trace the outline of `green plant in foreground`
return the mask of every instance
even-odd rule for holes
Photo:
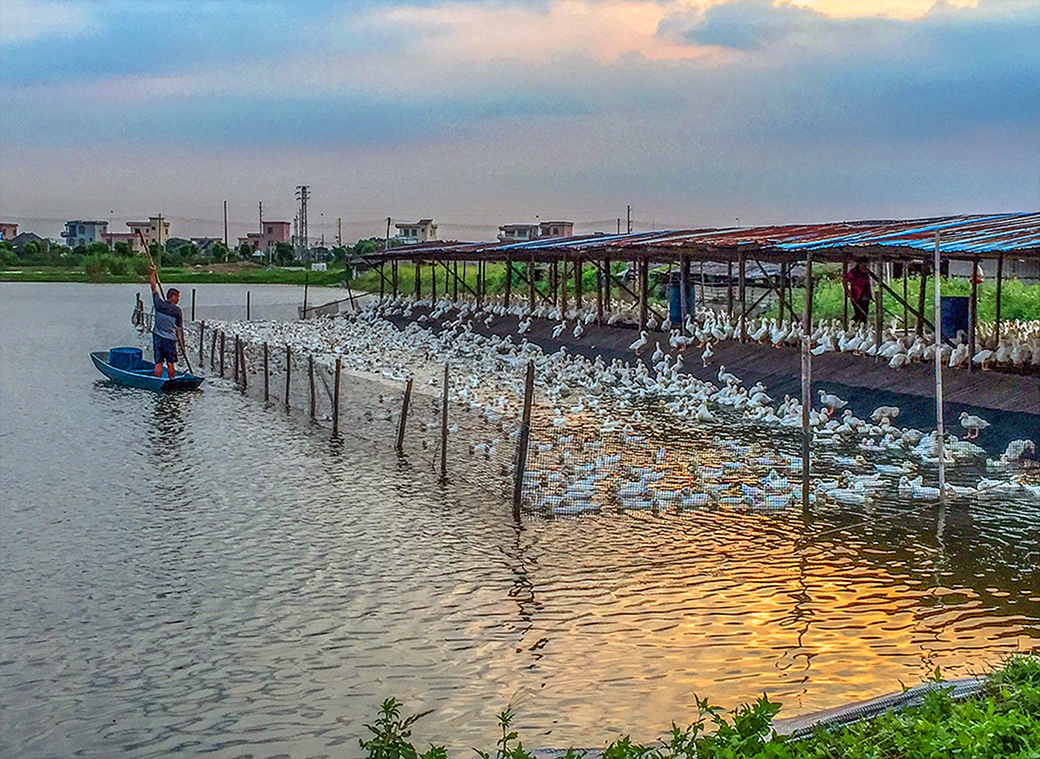
[[[360,746],[367,751],[369,759],[425,759],[446,759],[447,755],[444,747],[431,745],[429,750],[420,755],[408,739],[411,735],[411,725],[430,712],[421,712],[402,719],[400,715],[401,704],[392,697],[382,702],[379,716],[373,725],[364,725],[374,736],[367,741],[361,739]]]
[[[685,730],[674,725],[664,741],[649,746],[633,742],[627,735],[604,748],[603,759],[911,759],[1040,759],[1040,656],[1019,655],[1011,657],[990,678],[987,690],[979,697],[955,702],[947,690],[939,689],[927,694],[920,705],[842,727],[820,727],[806,739],[789,739],[772,733],[772,722],[781,705],[763,696],[754,703],[737,707],[728,721],[720,708],[698,699],[699,718]],[[370,759],[448,759],[444,747],[433,746],[420,756],[409,741],[411,725],[424,714],[401,719],[397,700],[384,700],[375,726],[366,726],[375,736],[361,744]],[[523,747],[517,732],[510,730],[514,714],[508,709],[497,716],[502,733],[494,752],[475,751],[481,759],[529,759],[534,755]],[[585,754],[570,748],[560,759],[580,759]],[[937,669],[932,681],[942,683],[941,674]]]

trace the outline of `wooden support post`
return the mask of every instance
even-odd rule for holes
[[[917,336],[923,336],[924,330],[924,314],[926,294],[927,270],[927,261],[922,261],[921,272],[921,276],[919,285],[917,319],[916,330]],[[935,275],[938,282],[938,270]]]
[[[534,375],[534,365],[532,361],[527,367],[525,386],[524,404],[514,474],[514,483],[512,509],[514,521],[520,522],[520,509],[523,493],[523,480],[525,471],[530,433],[531,412],[533,401]]]
[[[284,404],[287,411],[290,407],[290,392],[291,376],[292,360],[290,347],[287,343],[286,348],[286,376],[285,385]]]
[[[267,342],[263,342],[263,361],[264,383],[264,398],[265,406],[269,401],[269,383],[270,379],[269,364],[269,347]]]
[[[732,321],[734,304],[733,281],[733,262],[731,260],[727,262],[727,314]]]
[[[908,283],[908,266],[905,260],[901,262],[902,272],[903,296],[903,332],[904,336],[908,335],[909,331]]]
[[[379,290],[380,300],[383,300],[385,296],[385,275],[383,269],[385,263],[382,260],[378,265],[378,272],[380,277]]]
[[[604,306],[604,295],[603,290],[607,277],[597,265],[596,278],[596,294],[597,298],[596,305],[596,324],[603,324]]]
[[[746,319],[746,261],[744,252],[740,252],[738,266],[738,294],[740,303],[739,306],[740,311],[739,318],[739,333],[741,342],[746,342],[747,338]]]
[[[849,312],[849,301],[848,278],[849,265],[847,257],[842,262],[842,279],[843,301],[843,330],[848,330]]]
[[[784,321],[785,312],[785,292],[786,270],[787,262],[781,262],[780,266],[778,288],[778,322],[782,325]],[[793,312],[791,316],[793,317]]]
[[[395,301],[398,297],[399,288],[398,271],[398,260],[393,260],[391,265],[392,287],[392,296]]]
[[[191,296],[191,320],[195,322],[196,316],[196,289],[192,287]]]
[[[813,329],[813,279],[812,275],[813,257],[812,251],[808,251],[806,260],[805,283],[805,307],[803,317],[803,330],[801,346],[802,444],[802,502],[803,512],[807,514],[809,509],[810,483],[810,466],[812,431],[810,425],[810,413],[812,405],[812,366],[811,337]]]
[[[340,389],[342,366],[342,357],[337,357],[336,361],[333,394],[333,428],[332,432],[333,436],[338,436],[339,432],[339,411]]]
[[[884,326],[884,306],[883,302],[884,282],[884,269],[885,265],[884,261],[879,261],[877,266],[878,270],[877,276],[879,284],[876,289],[875,300],[876,315],[875,316],[875,353],[874,360],[875,362],[879,360],[877,353],[880,349],[882,342],[882,334]]]
[[[409,378],[406,384],[402,405],[402,408],[396,444],[396,451],[403,454],[403,448],[407,419],[413,385],[413,378]]]
[[[437,273],[436,262],[431,265],[431,303],[436,303],[437,297]]]
[[[561,266],[560,293],[560,310],[564,321],[567,317],[568,305],[567,285],[569,277],[568,274],[568,262],[566,254],[564,254]]]
[[[220,377],[224,378],[225,368],[225,349],[226,337],[222,330],[220,336]]]
[[[933,266],[934,272],[934,345],[937,431],[937,449],[940,503],[945,500],[945,441],[944,418],[943,377],[943,364],[941,356],[941,276],[941,262],[940,233],[936,230]]]
[[[684,324],[687,316],[691,314],[691,304],[689,303],[690,281],[690,261],[689,256],[682,256],[680,262],[680,326]],[[703,284],[701,296],[703,300]]]
[[[639,260],[639,317],[640,321],[639,330],[647,329],[648,314],[649,276],[648,260],[646,256],[642,256]]]
[[[603,262],[603,270],[604,280],[603,284],[604,290],[604,307],[607,312],[611,312],[612,307],[611,300],[611,261],[609,255],[605,255]]]
[[[237,333],[234,337],[233,356],[233,372],[232,374],[234,381],[238,382],[239,376],[239,357],[240,339]]]
[[[970,291],[969,303],[968,346],[969,357],[968,364],[969,372],[974,372],[974,363],[973,358],[976,354],[977,350],[977,307],[979,272],[979,260],[976,256],[972,262],[972,273]]]
[[[413,292],[415,300],[420,300],[422,287],[421,278],[421,263],[418,261],[413,261],[414,271],[414,290]]]
[[[550,265],[550,292],[551,302],[554,307],[557,307],[559,303],[558,296],[558,280],[559,274],[557,261],[552,261]]]
[[[204,342],[205,320],[200,321],[199,338],[199,358],[200,370],[203,366],[204,356]]]
[[[535,265],[533,255],[528,265],[528,276],[529,298],[529,310],[533,312],[536,303],[535,296]]]
[[[458,269],[458,260],[452,262],[453,282],[453,292],[452,299],[454,303],[458,303],[458,288],[459,284]]]
[[[449,381],[449,366],[445,363],[443,378],[442,410],[441,429],[441,454],[440,469],[442,482],[447,476],[447,449],[448,427],[448,403]]]
[[[313,422],[316,417],[316,398],[314,374],[314,361],[313,354],[308,354],[309,395],[310,397],[310,418]]]
[[[574,262],[575,274],[575,308],[580,311],[583,306],[583,261],[580,257]]]
[[[505,304],[505,308],[509,310],[511,303],[512,273],[512,263],[510,258],[507,258],[506,262],[505,277],[505,292],[504,296]]]
[[[251,319],[251,292],[247,290],[246,307],[246,315],[247,321]]]
[[[213,330],[212,335],[210,361],[211,371],[216,365],[215,360],[217,340],[218,330]]]
[[[998,255],[997,263],[996,286],[995,320],[994,325],[993,350],[999,348],[1001,337],[1002,292],[1004,256],[1003,250]]]

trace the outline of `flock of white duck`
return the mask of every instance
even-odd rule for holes
[[[523,479],[528,507],[563,516],[610,508],[667,511],[712,507],[770,511],[801,501],[801,458],[780,449],[796,449],[797,433],[778,435],[773,430],[801,427],[802,406],[796,398],[773,399],[761,383],[748,387],[720,366],[714,382],[704,382],[683,371],[683,347],[732,338],[736,328],[724,315],[705,310],[662,339],[674,352],[654,345],[650,363],[585,358],[563,348],[551,354],[524,338],[533,318],[554,318],[578,338],[592,319],[587,312],[571,312],[566,320],[556,310],[437,302],[384,299],[370,302],[356,314],[299,322],[240,322],[215,325],[254,344],[288,345],[295,354],[311,354],[326,366],[341,357],[344,369],[402,382],[411,376],[434,386],[445,362],[451,366],[450,398],[481,421],[467,427],[469,455],[508,470],[515,449],[524,392],[523,377],[528,362],[534,364],[538,399],[533,412],[529,463]],[[820,391],[820,405],[810,411],[815,472],[834,472],[833,476],[813,476],[810,498],[816,502],[868,506],[893,499],[936,500],[940,495],[919,470],[938,463],[937,433],[896,426],[900,409],[882,405],[865,418],[855,416],[844,400]],[[1040,500],[1034,440],[1015,440],[995,459],[971,441],[988,422],[964,413],[959,420],[967,439],[950,436],[945,443],[946,462],[956,482],[958,470],[975,472],[976,480],[947,486],[950,498]],[[798,341],[798,328],[761,322],[754,331],[757,340]],[[492,329],[496,318],[517,317],[519,335],[483,334],[473,330],[478,322]],[[836,350],[848,336],[821,326],[819,341],[833,340]],[[1018,327],[1028,345],[1038,341],[1034,327]],[[630,347],[639,354],[651,346],[647,343]],[[383,412],[389,417],[396,411],[388,403]],[[408,325],[399,329],[389,318]]]

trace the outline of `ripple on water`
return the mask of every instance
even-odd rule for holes
[[[1006,652],[1037,646],[1039,514],[994,500],[943,510],[893,497],[871,508],[819,509],[807,523],[797,509],[774,512],[608,513],[564,520],[527,519],[520,533],[511,524],[508,505],[459,477],[442,486],[417,453],[403,466],[385,445],[352,433],[331,447],[324,431],[239,394],[229,383],[211,381],[201,393],[161,397],[109,386],[77,366],[40,374],[31,363],[34,355],[77,355],[83,346],[127,344],[123,325],[133,289],[36,289],[14,293],[5,286],[0,301],[0,400],[4,421],[0,516],[4,572],[0,577],[0,754],[23,756],[166,756],[173,754],[340,756],[351,751],[382,698],[396,694],[411,710],[434,709],[416,728],[417,739],[445,741],[460,751],[494,741],[494,713],[511,704],[529,743],[597,745],[624,731],[646,741],[694,715],[698,695],[730,707],[768,690],[792,714],[893,690],[942,666],[950,677],[982,669]],[[67,326],[40,337],[16,326],[26,302],[52,302],[60,294],[65,310],[41,316]]]

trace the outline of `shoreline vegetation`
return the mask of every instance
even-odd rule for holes
[[[818,726],[810,737],[790,738],[775,734],[771,723],[782,707],[764,695],[755,702],[734,709],[729,719],[722,710],[700,699],[698,718],[685,728],[674,725],[668,735],[650,745],[635,743],[628,735],[593,753],[606,759],[883,759],[909,757],[928,759],[1034,759],[1040,755],[1040,656],[1020,654],[1011,657],[989,677],[982,694],[957,701],[941,686],[926,694],[919,705],[836,728]],[[371,736],[359,742],[368,759],[448,759],[445,747],[431,743],[425,752],[416,748],[411,736],[416,723],[425,713],[402,717],[402,704],[391,697],[382,703],[377,719],[366,727]],[[524,747],[520,734],[510,728],[515,714],[507,710],[496,716],[501,735],[491,751],[474,750],[481,759],[536,759],[535,750]],[[558,754],[560,759],[580,759],[587,751],[571,748]],[[933,681],[943,683],[938,669]]]
[[[291,267],[267,266],[245,261],[167,266],[160,269],[163,281],[170,284],[270,284],[344,288],[371,293],[379,292],[380,278],[377,270],[367,269],[350,278],[351,270],[345,262],[329,262],[327,271],[311,271],[301,266]],[[0,269],[0,282],[62,282],[135,284],[147,282],[147,264],[142,257],[125,258],[110,254],[85,256],[80,266],[23,265],[8,260]],[[1040,320],[1040,284],[1029,284],[1009,278],[1003,285],[1002,320]],[[839,268],[820,267],[821,271],[814,288],[814,317],[817,321],[841,319],[845,310]],[[981,324],[993,322],[996,310],[996,284],[988,279],[980,284],[978,290],[978,317]],[[486,288],[493,295],[505,291],[505,265],[492,263],[485,266]],[[408,296],[414,293],[414,265],[403,262],[398,265],[399,295]],[[964,279],[942,279],[942,295],[967,296],[970,291],[970,283]],[[441,295],[454,291],[454,283],[448,272],[441,267],[436,274],[436,292]],[[477,289],[477,266],[459,266],[459,275],[473,291]],[[583,290],[587,298],[596,291],[596,273],[590,266],[583,275]],[[525,297],[527,284],[516,270],[513,279],[513,292],[518,301]],[[886,323],[902,315],[902,308],[890,298],[886,305]],[[422,273],[423,294],[427,297],[434,282],[427,267]],[[926,314],[934,308],[934,293],[930,281],[925,293]],[[656,304],[667,302],[662,288],[654,287],[651,293],[651,301]],[[919,287],[919,278],[910,277],[908,290],[913,302]],[[804,299],[804,289],[793,288],[791,295],[796,308]],[[544,277],[535,283],[538,290],[548,292],[548,280]],[[614,264],[616,276],[625,277],[625,264]],[[777,316],[776,305],[762,314],[767,318]],[[573,284],[568,289],[571,298],[574,293]]]

